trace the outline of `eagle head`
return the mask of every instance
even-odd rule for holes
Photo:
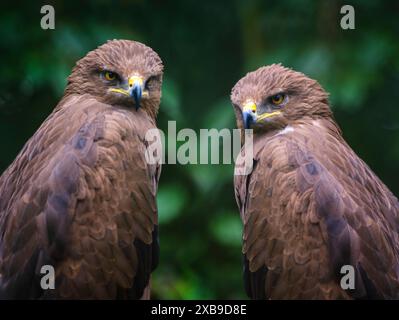
[[[331,111],[328,104],[328,95],[318,83],[314,80],[309,78],[302,73],[284,67],[280,64],[273,64],[273,65],[262,67],[248,74],[237,82],[237,84],[232,88],[231,99],[236,114],[238,127],[248,129],[254,129],[254,131],[266,131],[282,129],[296,121],[308,118],[327,117],[331,117]]]
[[[68,84],[66,90],[66,94],[90,94],[101,102],[114,106],[133,107],[133,110],[137,110],[141,107],[150,113],[155,115],[157,113],[161,95],[161,88],[163,72],[163,64],[158,54],[149,47],[141,43],[127,40],[111,40],[89,53],[77,63],[68,79]]]

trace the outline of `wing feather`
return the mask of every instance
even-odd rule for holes
[[[303,124],[289,134],[270,137],[266,135],[254,141],[256,166],[249,176],[235,178],[236,195],[244,225],[243,236],[244,271],[245,285],[249,296],[256,299],[273,298],[399,298],[399,245],[397,224],[399,213],[398,201],[374,174],[331,127],[330,122],[317,126]],[[340,287],[341,269],[345,265],[352,265],[355,271],[355,289],[345,291]],[[321,139],[311,139],[316,133]]]
[[[69,98],[61,103],[27,143],[14,162],[0,178],[0,191],[2,195],[0,202],[0,296],[7,298],[46,298],[50,297],[71,298],[140,298],[149,280],[149,275],[156,265],[158,257],[156,191],[160,169],[159,165],[148,165],[144,158],[145,146],[144,133],[155,125],[144,112],[133,113],[128,110],[111,108],[85,96]],[[42,263],[54,265],[56,272],[56,289],[53,293],[45,292],[38,287]]]

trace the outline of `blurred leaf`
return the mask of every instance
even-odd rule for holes
[[[214,165],[210,164],[206,165],[193,165],[187,166],[190,174],[194,181],[197,185],[200,192],[206,193],[211,192],[216,192],[222,183],[229,179],[232,180],[233,174],[233,165]]]
[[[238,212],[227,212],[225,213],[221,212],[217,212],[212,220],[211,228],[212,234],[219,243],[223,245],[236,247],[240,247],[242,242],[242,223]]]
[[[167,115],[168,118],[175,121],[181,121],[183,118],[180,108],[181,107],[179,90],[177,84],[169,77],[165,76],[163,80],[162,91],[162,98],[160,110]]]
[[[179,215],[187,200],[187,192],[182,186],[175,184],[163,185],[161,184],[157,195],[157,199],[159,214],[159,223],[162,224],[170,222],[174,219]]]
[[[209,129],[214,128],[219,130],[226,128],[231,128],[231,129],[235,128],[235,118],[234,114],[233,107],[228,96],[225,97],[214,104],[210,106],[209,110],[204,116],[202,122],[202,127],[200,128]]]

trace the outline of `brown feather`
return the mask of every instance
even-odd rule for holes
[[[98,86],[92,72],[94,67],[107,62],[107,68],[125,68],[119,72],[137,71],[147,75],[163,72],[159,57],[149,48],[139,43],[128,41],[111,41],[90,53],[78,63],[72,74],[64,97],[52,113],[27,143],[15,160],[0,178],[0,298],[60,298],[91,299],[140,298],[149,283],[149,276],[157,263],[157,210],[155,198],[160,169],[159,165],[148,165],[145,159],[145,135],[148,130],[155,128],[155,117],[160,97],[160,86],[143,102],[142,107],[136,111],[129,102],[107,96],[102,86]],[[55,290],[42,291],[40,287],[40,269],[43,264],[53,265],[56,273]]]
[[[399,243],[398,230],[399,204],[397,199],[362,160],[354,152],[342,138],[340,129],[334,121],[327,102],[327,95],[317,83],[302,74],[277,65],[271,65],[249,74],[238,82],[232,92],[232,101],[238,115],[244,101],[249,98],[259,102],[278,91],[288,92],[289,102],[281,108],[282,115],[265,123],[255,131],[254,144],[254,160],[256,164],[249,176],[235,176],[236,196],[244,226],[243,235],[243,253],[247,261],[244,275],[248,294],[251,298],[292,299],[323,299],[374,298],[399,299]],[[343,290],[340,286],[340,270],[343,265],[352,265],[356,271],[355,290]],[[242,128],[242,119],[238,118],[238,125]],[[282,132],[288,125],[291,129]],[[261,269],[264,275],[259,275]]]

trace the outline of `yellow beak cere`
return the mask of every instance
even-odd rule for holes
[[[243,107],[243,111],[246,112],[255,112],[256,114],[257,108],[256,104],[253,101],[249,101],[245,103]]]
[[[141,86],[143,85],[143,81],[142,77],[138,76],[133,76],[131,77],[130,77],[128,81],[129,87],[132,87],[135,83]]]
[[[253,101],[249,101],[245,103],[243,107],[243,112],[250,113],[255,113],[256,115],[256,122],[258,122],[264,119],[273,117],[281,114],[281,111],[277,111],[266,113],[264,113],[260,115],[257,114],[257,106]]]

